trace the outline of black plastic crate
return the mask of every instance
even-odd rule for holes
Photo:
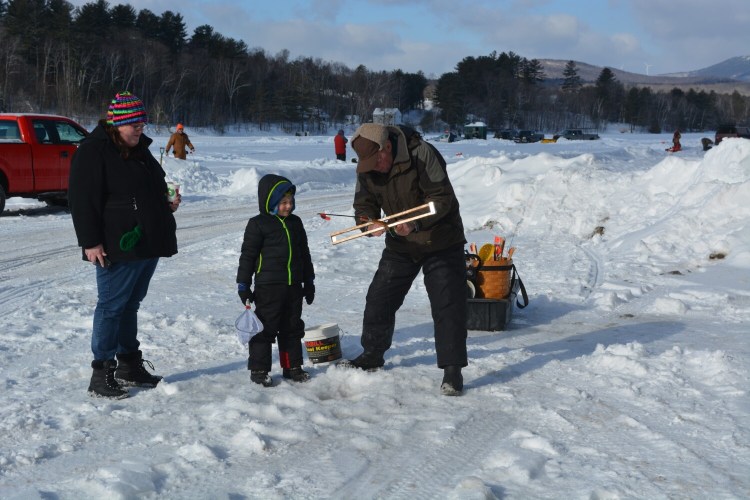
[[[467,330],[493,331],[498,331],[505,330],[511,320],[515,301],[516,301],[516,294],[512,294],[506,299],[477,299],[479,298],[468,299],[467,316]]]

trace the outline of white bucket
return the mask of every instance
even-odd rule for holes
[[[304,339],[305,346],[310,360],[313,364],[333,361],[341,358],[342,354],[340,340],[340,330],[337,323],[328,323],[306,329]]]

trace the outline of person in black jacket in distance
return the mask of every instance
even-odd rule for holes
[[[255,302],[257,315],[265,327],[263,331],[253,336],[249,343],[248,369],[251,373],[251,381],[266,387],[274,385],[270,375],[272,362],[272,345],[278,338],[279,348],[279,357],[283,378],[298,382],[309,380],[309,374],[302,369],[302,342],[305,324],[301,318],[303,297],[308,305],[312,304],[315,296],[314,271],[305,230],[300,218],[294,214],[296,187],[284,177],[268,173],[258,183],[259,214],[251,218],[246,225],[236,279],[239,297],[243,303]]]

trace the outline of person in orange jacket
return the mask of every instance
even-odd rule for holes
[[[346,146],[348,139],[344,135],[344,130],[340,129],[334,139],[335,152],[337,160],[346,161]]]
[[[187,154],[187,147],[189,147],[192,154],[196,150],[190,141],[188,136],[184,131],[184,126],[179,122],[176,127],[176,131],[170,137],[166,146],[166,154],[168,155],[171,148],[174,148],[174,156],[185,161]]]

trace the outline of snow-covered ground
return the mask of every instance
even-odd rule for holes
[[[90,328],[96,295],[93,267],[81,261],[69,214],[31,200],[10,199],[0,225],[0,497],[58,499],[105,498],[443,498],[466,499],[507,498],[750,498],[750,342],[750,140],[730,139],[704,154],[698,134],[683,134],[683,152],[666,154],[671,136],[604,133],[600,141],[521,145],[496,139],[439,143],[459,198],[468,242],[485,243],[502,234],[517,248],[514,260],[531,298],[529,307],[515,311],[508,331],[470,332],[465,394],[458,398],[440,396],[429,303],[419,278],[398,315],[394,343],[382,372],[366,373],[305,361],[313,379],[304,385],[282,381],[276,361],[272,389],[249,383],[245,350],[237,340],[233,321],[242,312],[234,282],[244,223],[257,212],[256,182],[265,172],[286,175],[298,185],[297,210],[307,227],[317,278],[317,298],[302,314],[308,326],[338,322],[344,356],[357,355],[366,290],[382,249],[383,239],[364,238],[333,246],[328,233],[352,225],[348,219],[322,220],[317,212],[350,213],[355,180],[353,164],[334,161],[332,137],[220,136],[188,130],[197,150],[187,161],[164,159],[170,179],[182,185],[183,205],[177,213],[179,254],[160,263],[139,317],[143,353],[166,379],[154,390],[131,390],[131,398],[115,402],[88,397]],[[157,132],[152,149],[157,156],[168,135]]]

